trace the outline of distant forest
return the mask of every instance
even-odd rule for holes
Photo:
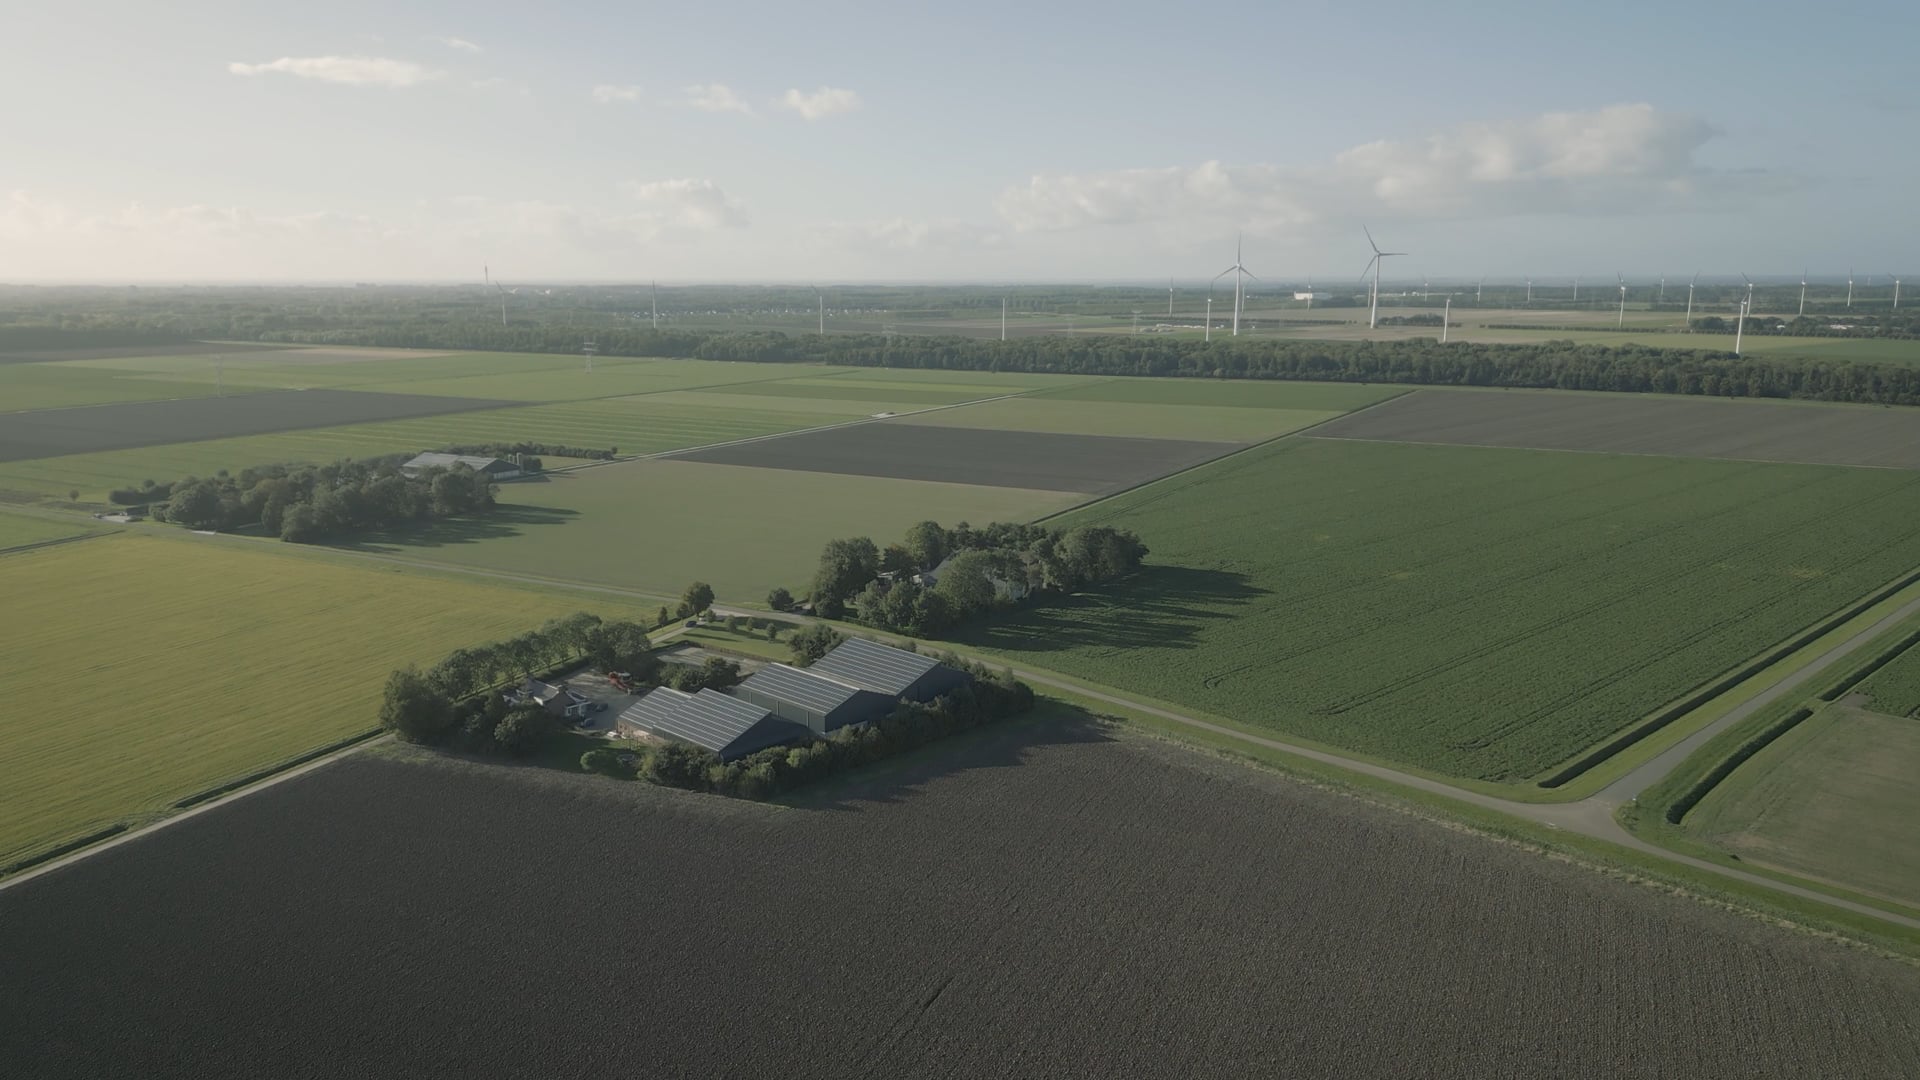
[[[1683,348],[1548,341],[1499,345],[1429,340],[1347,341],[1217,337],[1211,342],[1152,335],[1028,336],[1011,340],[895,334],[802,334],[654,329],[634,319],[607,325],[592,310],[547,310],[542,320],[499,325],[463,312],[388,297],[386,306],[262,304],[183,300],[165,312],[135,301],[55,315],[58,303],[0,309],[0,352],[13,348],[130,343],[133,339],[159,344],[205,337],[277,343],[577,354],[589,333],[601,356],[688,356],[716,360],[956,370],[1541,388],[1804,399],[1902,405],[1920,404],[1920,368],[1823,359],[1750,356]],[[1886,338],[1920,334],[1920,321],[1903,313],[1854,318]]]

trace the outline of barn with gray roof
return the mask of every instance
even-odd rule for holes
[[[765,708],[784,719],[803,725],[817,735],[823,736],[850,724],[870,722],[891,713],[898,698],[783,664],[768,664],[734,688],[734,693],[743,700]]]
[[[805,741],[812,736],[806,727],[775,716],[767,709],[705,687],[694,695],[662,686],[651,691],[621,713],[616,724],[622,731],[641,729],[713,751],[723,761],[730,761],[776,745]]]
[[[971,677],[967,673],[940,663],[935,658],[857,638],[849,638],[806,669],[808,673],[885,695],[893,699],[926,702],[969,682]]]

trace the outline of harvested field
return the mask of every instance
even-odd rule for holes
[[[1422,390],[1315,430],[1314,437],[1374,440],[1920,469],[1920,408],[1840,406],[1697,398],[1682,399],[1609,394]]]
[[[1913,823],[1920,818],[1920,790],[1913,781],[1920,764],[1920,721],[1831,704],[1759,752],[1711,790],[1685,818],[1684,831],[1745,859],[1786,869],[1910,904],[1920,904],[1920,846],[1914,843]]]
[[[977,628],[972,641],[1048,668],[1374,757],[1472,779],[1512,783],[1534,777],[1920,565],[1920,475],[1914,472],[1296,438],[1285,440],[1070,513],[1054,524],[1105,523],[1135,530],[1151,548],[1147,571],[1133,579]]]
[[[1097,493],[1120,489],[1230,453],[1239,447],[1232,443],[938,427],[904,422],[883,422],[843,427],[679,454],[678,460],[792,470],[1054,491]]]
[[[249,435],[499,408],[517,403],[482,399],[335,390],[258,392],[234,397],[203,397],[165,401],[138,402],[0,415],[0,462],[181,443]],[[233,468],[264,462],[234,462]]]
[[[1109,401],[1063,401],[1049,394],[989,401],[917,415],[909,421],[914,424],[1000,430],[1038,431],[1072,434],[1246,442],[1271,438],[1343,415],[1342,411],[1319,411],[1261,407],[1247,408]]]
[[[283,351],[272,346],[255,343],[182,342],[170,345],[156,344],[29,350],[0,350],[0,363],[32,363],[165,356],[205,356]],[[284,351],[293,351],[299,347],[287,346]]]
[[[1920,972],[1163,744],[1063,716],[995,728],[819,792],[792,810],[532,770],[363,754],[0,893],[0,1053],[18,1075],[39,1077],[572,1076],[1383,1076],[1910,1077],[1920,1070]]]

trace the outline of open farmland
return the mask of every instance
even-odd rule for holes
[[[124,535],[0,556],[0,588],[7,614],[0,622],[0,697],[12,703],[0,732],[0,866],[69,836],[164,808],[179,797],[374,726],[384,677],[396,666],[434,661],[453,648],[507,636],[582,607],[611,612],[622,607],[618,599],[562,597],[492,584],[437,579],[224,543]]]
[[[1242,442],[1262,441],[1326,421],[1399,393],[1397,389],[1308,383],[1270,383],[1108,379],[1073,387],[939,411],[912,418],[911,423],[986,429]]]
[[[1790,404],[1743,399],[1678,398],[1569,392],[1422,390],[1315,430],[1316,437],[1643,454],[1920,469],[1920,410],[1907,408]]]
[[[1718,784],[1684,819],[1685,832],[1749,861],[1767,864],[1910,904],[1920,904],[1920,845],[1914,844],[1913,823],[1920,818],[1920,790],[1913,782],[1920,769],[1920,721],[1906,716],[1889,716],[1843,705],[1829,705],[1776,740]]]
[[[1131,583],[1023,613],[975,633],[976,643],[1075,675],[1364,754],[1463,778],[1514,782],[1532,777],[1920,564],[1919,476],[1908,472],[1290,438],[1065,515],[1058,524],[1103,523],[1135,529],[1152,547],[1147,570]]]
[[[0,414],[0,462],[34,459],[312,428],[500,408],[516,403],[482,399],[337,390],[260,392],[232,397],[198,397],[175,400],[95,405],[90,407]]]
[[[0,513],[0,553],[12,548],[87,534],[95,530],[87,523],[78,519],[61,520],[17,514]]]
[[[1061,715],[1001,726],[821,789],[792,808],[745,804],[587,777],[365,753],[0,893],[0,1052],[18,1073],[37,1077],[398,1075],[1057,1076],[1484,1076],[1907,1077],[1920,1070],[1920,975],[1915,970],[1170,746]],[[502,1022],[502,990],[533,1021]]]
[[[675,457],[685,461],[926,481],[1089,493],[1115,490],[1228,454],[1238,447],[1230,443],[988,430],[916,425],[905,420],[848,426],[690,452]]]
[[[774,585],[798,590],[811,578],[821,549],[829,539],[855,535],[894,539],[915,522],[930,518],[978,523],[1025,520],[1072,506],[1081,496],[1059,492],[719,465],[671,459],[615,463],[501,486],[500,508],[484,517],[443,522],[422,530],[365,541],[358,548],[498,571],[620,587],[675,597],[694,579],[709,581],[723,600],[758,603]]]
[[[1872,709],[1876,712],[1893,716],[1910,717],[1920,714],[1920,647],[1909,647],[1854,688],[1855,692],[1866,696]]]

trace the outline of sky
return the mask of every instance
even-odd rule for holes
[[[122,2],[14,5],[0,51],[0,282],[369,281],[511,281],[1201,281],[1231,264],[1240,237],[1247,269],[1267,280],[1355,280],[1370,255],[1363,227],[1400,257],[1388,269],[1402,280],[1685,274],[1843,277],[1920,269],[1912,183],[1920,165],[1920,94],[1906,56],[1920,24],[1914,4],[1615,3],[1611,5],[1218,2],[1198,8],[1143,3],[654,3]]]

